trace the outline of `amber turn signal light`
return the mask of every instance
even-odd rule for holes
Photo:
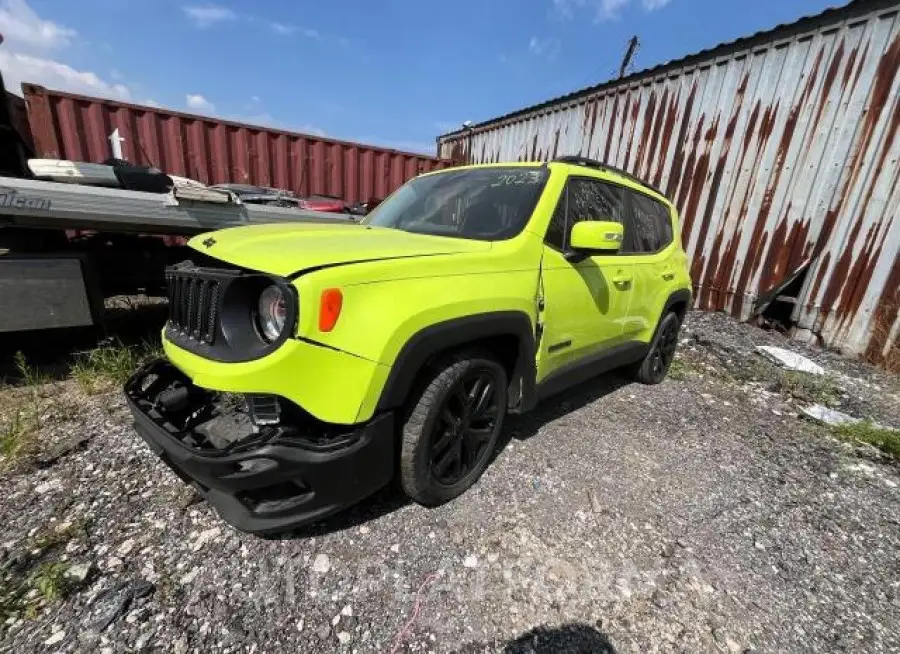
[[[322,332],[330,332],[334,327],[341,313],[343,298],[341,290],[336,288],[331,288],[323,291],[321,295],[319,319],[319,330]]]

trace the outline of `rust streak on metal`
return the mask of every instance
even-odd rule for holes
[[[682,236],[687,243],[689,237],[690,231],[694,218],[686,204],[687,198],[696,177],[695,172],[697,157],[704,119],[701,115],[695,128],[694,136],[692,140],[693,144],[691,148],[686,162],[683,176],[678,191],[678,198],[676,203],[681,209],[682,221]],[[696,189],[699,195],[700,189]]]
[[[656,160],[658,144],[669,95],[669,90],[667,87],[664,92],[655,115],[648,113],[648,118],[653,117],[653,127],[646,159],[642,166],[642,171],[641,175],[645,178],[650,177],[650,172]],[[657,171],[661,166],[661,162],[657,164]]]
[[[707,273],[703,277],[698,305],[699,307],[707,310],[712,308],[709,298],[710,293],[714,284],[715,275],[709,272],[717,270],[723,236],[723,232],[719,231],[714,240],[710,253],[709,259],[704,268]],[[692,279],[697,279],[702,273],[698,270],[695,277],[692,274]],[[696,260],[700,260],[699,256]]]
[[[678,136],[674,144],[675,152],[674,158],[667,188],[667,195],[673,197],[680,188],[683,168],[685,144],[688,133],[689,125],[697,90],[697,85],[694,81],[685,104],[685,108],[681,118],[681,125]],[[679,208],[683,206],[680,202],[677,203]]]
[[[644,113],[644,119],[634,165],[635,173],[640,176],[647,147],[653,127],[653,118],[655,114],[656,99],[656,95],[655,91],[651,91]]]
[[[808,297],[809,299],[814,301],[817,297],[821,286],[827,273],[830,269],[831,252],[826,252],[822,259],[818,268],[819,273],[815,278]]]
[[[872,328],[872,335],[865,352],[865,358],[872,363],[888,365],[894,372],[900,372],[900,340],[896,340],[890,345],[888,341],[892,326],[900,317],[900,256],[894,262],[876,306],[871,322]]]
[[[669,103],[665,119],[661,129],[662,139],[660,146],[660,152],[664,155],[669,152],[669,147],[677,116],[678,107],[677,98],[672,98]],[[652,181],[653,185],[659,188],[661,184],[664,167],[662,159],[658,163],[655,174]]]
[[[617,111],[619,100],[619,95],[615,94],[610,114],[610,123],[605,138],[605,143],[603,159],[604,163],[609,161],[610,151],[614,126],[614,122],[616,119]]]
[[[686,239],[690,239],[691,231],[699,206],[699,202],[708,177],[710,161],[710,144],[714,141],[718,128],[718,115],[705,133],[702,153],[698,159],[696,167],[693,172],[690,184],[690,190],[685,208],[687,219],[683,229]]]

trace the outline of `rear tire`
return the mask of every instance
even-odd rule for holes
[[[411,499],[425,506],[440,505],[460,495],[475,483],[489,464],[501,431],[507,408],[507,377],[504,368],[496,361],[481,353],[464,353],[436,367],[423,391],[410,408],[403,426],[400,454],[400,481],[405,492]]]
[[[675,354],[681,322],[677,314],[669,311],[660,322],[653,340],[645,357],[631,368],[631,375],[638,382],[649,385],[658,384],[664,380]]]

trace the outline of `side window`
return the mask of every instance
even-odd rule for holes
[[[561,194],[547,230],[545,238],[545,243],[560,251],[564,249],[566,222],[567,190],[565,187]]]
[[[656,202],[658,226],[661,237],[661,247],[667,247],[673,240],[673,236],[672,217],[669,208],[664,204]]]
[[[632,233],[631,243],[634,253],[656,253],[672,241],[672,230],[669,210],[659,202],[641,193],[635,192],[629,192],[631,197],[632,213],[631,211]]]
[[[617,186],[585,178],[571,178],[568,183],[568,230],[575,223],[583,220],[624,222],[625,207],[623,189]],[[625,238],[626,242],[628,238],[627,232]]]

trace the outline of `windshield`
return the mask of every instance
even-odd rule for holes
[[[512,238],[521,232],[534,209],[548,176],[547,167],[523,167],[519,166],[451,170],[414,179],[400,188],[375,209],[363,222],[370,225],[397,229],[417,233],[481,240],[502,240]]]

